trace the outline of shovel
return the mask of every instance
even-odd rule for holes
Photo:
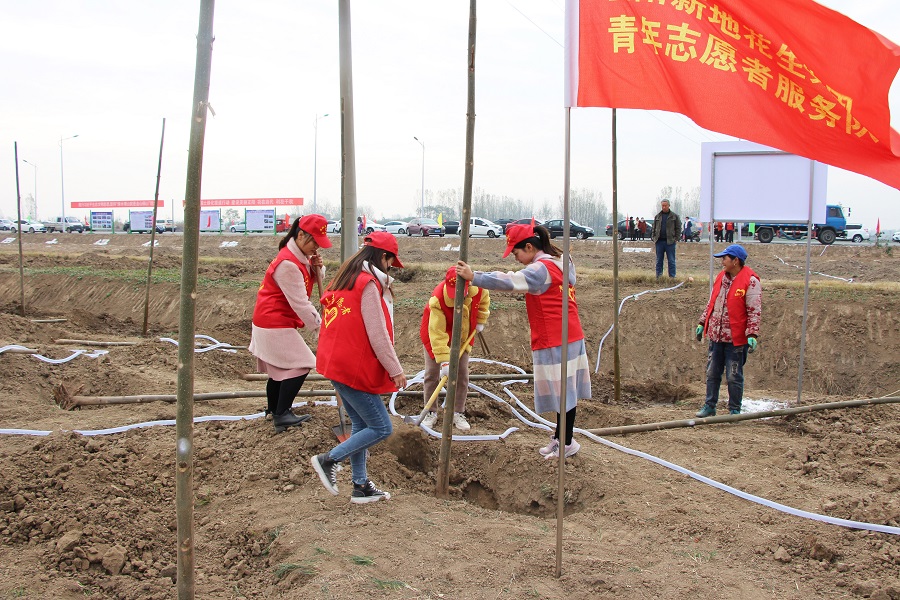
[[[406,423],[418,426],[435,401],[438,396],[440,391],[448,380],[448,376],[443,376],[435,390],[422,411],[417,417],[409,416],[405,416],[402,420]],[[475,334],[475,330],[473,330],[466,341],[461,347],[460,352],[460,359],[471,342]]]

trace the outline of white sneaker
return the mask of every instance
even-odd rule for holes
[[[421,420],[421,425],[430,429],[433,429],[435,424],[438,417],[437,412],[430,412]]]
[[[463,413],[455,412],[453,416],[453,426],[462,431],[467,431],[471,428]]]
[[[567,458],[572,456],[578,452],[581,447],[577,440],[573,439],[572,443],[565,446],[565,457]],[[551,459],[559,457],[559,450],[558,445],[555,450],[545,456],[545,459]]]
[[[551,454],[556,452],[559,446],[559,442],[557,438],[551,437],[549,443],[545,446],[540,448],[539,452],[542,456],[546,457]]]

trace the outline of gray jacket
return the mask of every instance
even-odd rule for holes
[[[666,243],[671,244],[676,243],[680,238],[682,231],[682,225],[680,217],[670,209],[666,222]],[[655,243],[660,239],[662,216],[662,210],[655,217],[653,227],[652,241]]]

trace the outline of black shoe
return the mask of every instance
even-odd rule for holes
[[[739,409],[731,409],[730,412],[731,415],[734,415],[741,414],[741,410]]]
[[[302,415],[296,415],[291,411],[289,410],[280,415],[274,415],[273,422],[276,433],[280,433],[286,430],[288,427],[297,426],[310,419],[311,415],[306,414]]]
[[[338,495],[338,489],[336,479],[336,475],[339,468],[338,462],[328,459],[328,453],[322,453],[311,458],[311,464],[325,487],[332,495]]]
[[[351,498],[351,503],[360,504],[374,502],[382,500],[388,500],[391,498],[390,494],[379,489],[368,479],[365,484],[361,485],[354,483]]]

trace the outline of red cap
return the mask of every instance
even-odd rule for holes
[[[300,218],[298,225],[299,229],[311,235],[317,244],[322,248],[329,248],[333,245],[327,236],[327,221],[322,215],[316,214],[309,214]]]
[[[503,258],[507,257],[511,252],[515,246],[521,242],[530,238],[535,237],[533,225],[520,224],[507,227],[506,236],[507,246],[503,255]]]
[[[405,268],[400,260],[398,250],[399,250],[397,241],[394,235],[390,233],[381,231],[375,231],[365,236],[364,241],[364,245],[372,246],[393,254],[396,257],[394,261],[393,266],[397,268]]]
[[[446,292],[450,298],[454,298],[456,291],[455,289],[457,284],[458,278],[456,270],[456,266],[451,266],[447,271],[445,277],[445,284]],[[465,286],[465,293],[468,293],[469,281],[464,280]]]

